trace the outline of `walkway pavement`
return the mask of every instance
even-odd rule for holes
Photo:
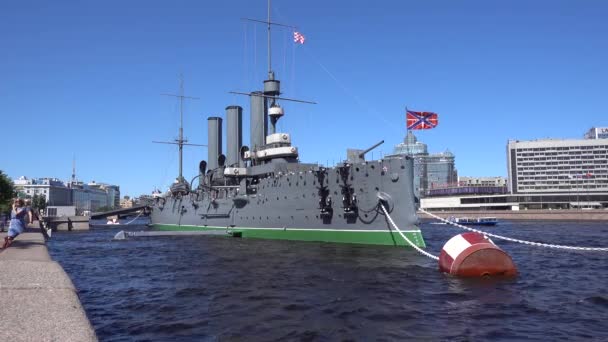
[[[24,233],[18,236],[10,247],[5,250],[0,249],[0,339],[4,341],[98,341],[95,333],[82,307],[73,283],[60,265],[51,259],[47,249],[45,240],[39,229],[29,229]],[[0,234],[0,241],[4,242],[5,232]]]

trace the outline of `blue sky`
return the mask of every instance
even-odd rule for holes
[[[608,4],[604,1],[367,1],[273,0],[273,20],[294,25],[308,38],[304,46],[294,46],[289,30],[278,29],[273,34],[273,66],[286,97],[317,101],[317,105],[282,103],[287,113],[279,123],[280,131],[290,132],[303,162],[333,163],[345,157],[346,148],[365,148],[384,138],[385,143],[373,153],[387,153],[406,136],[404,108],[438,112],[439,127],[416,134],[434,152],[453,151],[460,176],[506,176],[506,144],[508,139],[579,138],[592,126],[608,126],[608,113],[605,102],[608,88]],[[227,105],[244,106],[244,141],[249,144],[249,99],[227,92],[258,90],[266,76],[266,28],[240,19],[245,17],[265,19],[267,2],[260,0],[187,1],[25,1],[0,2],[0,114],[5,147],[0,168],[11,177],[54,177],[69,180],[74,155],[79,180],[119,184],[123,195],[149,194],[156,186],[165,190],[177,174],[177,154],[174,146],[155,144],[151,141],[177,138],[179,115],[177,100],[159,94],[179,92],[179,74],[183,74],[186,95],[201,97],[185,103],[185,136],[193,143],[207,144],[207,116],[223,116]],[[196,175],[198,162],[208,154],[205,148],[185,148],[184,172],[187,179]]]

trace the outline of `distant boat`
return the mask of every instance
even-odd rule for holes
[[[473,218],[463,217],[459,218],[455,217],[451,217],[447,220],[453,222],[465,225],[482,225],[491,226],[495,225],[499,222],[498,221],[496,217],[483,217]]]
[[[91,221],[88,226],[91,228],[105,228],[107,227],[111,228],[115,228],[127,226],[127,224],[119,222],[119,220],[115,217],[113,218],[109,218],[106,223],[102,223],[104,222],[100,220]]]

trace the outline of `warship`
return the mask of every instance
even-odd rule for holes
[[[225,155],[222,150],[223,144],[222,133],[223,119],[219,117],[208,117],[208,159],[200,162],[197,175],[189,181],[182,175],[182,147],[187,144],[183,137],[183,127],[180,123],[179,138],[173,143],[179,145],[179,175],[167,193],[156,195],[151,206],[151,226],[156,230],[190,231],[195,230],[223,230],[236,237],[402,246],[408,246],[403,235],[420,248],[426,246],[418,225],[417,204],[413,188],[413,159],[405,155],[367,161],[365,155],[384,141],[364,150],[348,149],[346,160],[332,167],[300,162],[300,151],[294,146],[289,132],[277,132],[277,121],[286,114],[280,101],[303,101],[281,97],[281,84],[271,69],[270,36],[270,9],[267,21],[260,21],[268,25],[268,79],[263,81],[262,89],[242,94],[250,97],[250,146],[243,144],[242,116],[244,108],[234,105],[227,106],[225,112],[227,141]],[[394,223],[404,235],[399,234],[390,221]],[[184,100],[183,89],[179,99]]]

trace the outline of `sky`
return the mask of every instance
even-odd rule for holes
[[[385,143],[373,151],[375,159],[389,152],[406,137],[405,108],[439,113],[439,125],[433,130],[415,131],[432,153],[448,150],[454,154],[460,176],[506,176],[506,146],[508,139],[579,138],[592,127],[608,127],[608,114],[605,103],[608,93],[608,1],[508,1],[312,0],[303,1],[273,0],[271,15],[274,22],[295,26],[306,38],[305,45],[294,45],[290,28],[278,27],[272,31],[272,67],[282,86],[283,96],[317,102],[313,104],[281,102],[287,114],[278,123],[279,132],[289,132],[303,162],[333,164],[346,158],[346,148],[366,148],[383,139]],[[179,93],[182,74],[185,94],[200,99],[184,101],[184,136],[192,143],[207,144],[207,116],[224,116],[227,105],[243,106],[243,142],[249,144],[249,97],[228,93],[260,90],[268,72],[266,26],[242,18],[267,19],[267,3],[261,0],[183,1],[0,1],[0,124],[5,149],[0,160],[0,169],[11,177],[70,179],[74,159],[77,179],[120,185],[122,195],[137,196],[168,187],[178,174],[177,147],[151,141],[170,141],[178,137],[179,107],[177,99],[160,94]],[[198,162],[208,157],[204,147],[184,147],[184,175],[188,180],[197,175]]]

